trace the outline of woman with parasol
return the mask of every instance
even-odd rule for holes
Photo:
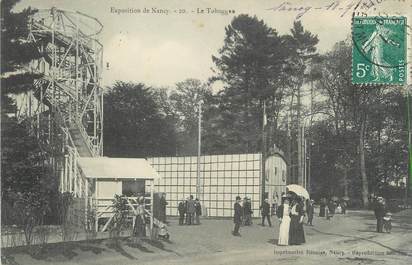
[[[294,198],[291,203],[291,207],[290,214],[291,218],[289,232],[289,245],[299,245],[305,243],[305,238],[303,226],[303,220],[305,215],[304,212],[304,207],[302,198],[309,199],[309,194],[306,189],[298,185],[293,184],[287,186],[288,192],[292,194]]]

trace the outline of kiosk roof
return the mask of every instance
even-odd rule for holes
[[[159,178],[159,175],[146,159],[140,158],[123,158],[95,157],[92,158],[88,157],[83,157],[78,159],[78,161],[85,176],[89,178],[106,179],[148,179],[153,180]]]

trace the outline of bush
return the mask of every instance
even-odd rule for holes
[[[27,245],[31,245],[33,242],[33,232],[35,227],[43,224],[44,217],[49,210],[49,203],[46,196],[42,193],[30,192],[22,193],[18,192],[18,193],[11,194],[13,198],[14,202],[13,208],[14,208],[13,218],[14,223],[21,228],[24,232],[26,243]]]
[[[114,215],[112,219],[110,226],[109,224],[110,237],[119,237],[121,232],[127,229],[129,225],[128,219],[129,213],[129,207],[127,203],[127,201],[124,197],[124,196],[115,195],[113,202],[113,207]]]

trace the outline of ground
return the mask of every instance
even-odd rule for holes
[[[291,246],[281,247],[276,245],[278,232],[278,221],[273,219],[273,227],[261,226],[258,219],[254,219],[254,224],[249,227],[241,227],[241,237],[234,237],[231,233],[233,226],[232,220],[226,219],[203,219],[201,225],[193,226],[179,226],[176,219],[170,219],[169,231],[171,235],[170,241],[153,242],[147,239],[136,245],[126,238],[116,241],[112,239],[102,239],[91,242],[70,242],[54,244],[50,244],[40,253],[30,255],[27,248],[2,249],[2,264],[88,264],[92,265],[117,264],[115,265],[144,264],[152,265],[163,264],[227,264],[245,265],[276,264],[280,262],[285,262],[291,264],[354,264],[390,264],[399,265],[412,263],[412,210],[410,209],[399,213],[395,214],[392,233],[376,233],[376,221],[371,211],[351,211],[346,215],[335,215],[329,222],[323,218],[315,217],[313,226],[305,226],[306,244],[299,246]]]

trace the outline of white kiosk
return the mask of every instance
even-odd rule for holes
[[[135,187],[135,193],[143,191],[144,195],[146,192],[146,188],[150,188],[150,197],[145,197],[146,206],[150,206],[150,210],[147,211],[150,217],[150,231],[153,231],[153,223],[157,221],[153,216],[153,204],[154,182],[160,177],[155,170],[146,159],[140,158],[119,158],[97,157],[80,157],[78,162],[83,173],[86,178],[86,183],[89,188],[86,193],[90,193],[87,198],[93,202],[87,205],[93,205],[95,212],[95,223],[96,231],[99,230],[98,224],[100,219],[104,218],[108,220],[100,231],[105,231],[112,220],[114,216],[112,205],[113,201],[115,195],[124,195],[131,210],[135,211],[138,198],[136,194],[124,194],[126,190],[133,193],[133,187]]]

